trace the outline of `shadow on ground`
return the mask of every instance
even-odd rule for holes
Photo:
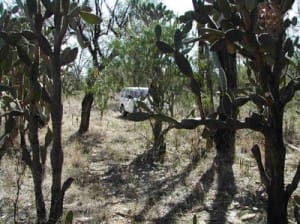
[[[108,164],[108,168],[104,173],[97,175],[89,180],[96,184],[101,185],[102,193],[108,200],[103,206],[108,207],[117,203],[108,201],[110,198],[118,198],[120,203],[129,202],[127,201],[136,202],[142,199],[141,207],[130,214],[123,214],[118,212],[115,214],[128,217],[136,223],[143,223],[147,222],[161,224],[175,223],[178,217],[188,213],[192,211],[196,208],[208,213],[208,224],[221,224],[227,222],[227,213],[233,201],[239,202],[239,206],[254,206],[261,210],[264,206],[263,197],[259,197],[260,193],[256,194],[249,192],[241,195],[237,195],[238,189],[235,183],[233,172],[233,164],[222,165],[218,158],[214,158],[210,166],[206,166],[206,171],[201,170],[200,166],[188,164],[177,171],[170,172],[171,167],[170,164],[163,164],[157,163],[148,165],[146,160],[148,151],[146,151],[125,164]],[[185,195],[174,203],[169,203],[166,207],[165,211],[158,216],[154,217],[149,214],[152,209],[162,205],[164,200],[170,196],[177,189],[183,186],[186,190]],[[216,193],[212,202],[208,205],[204,203],[207,194],[212,188],[215,183]],[[185,180],[196,173],[202,174],[195,182],[194,186],[184,186]],[[84,144],[99,144],[92,135],[86,139],[92,142],[81,141]]]

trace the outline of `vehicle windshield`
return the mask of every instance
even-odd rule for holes
[[[124,95],[127,95],[132,96],[134,98],[146,97],[148,93],[148,88],[142,88],[140,89],[127,89],[127,91],[123,91],[121,92],[121,96],[123,96],[123,93],[126,92],[128,93]]]

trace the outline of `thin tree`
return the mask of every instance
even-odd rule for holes
[[[107,62],[111,61],[115,57],[115,53],[113,50],[109,50],[107,40],[104,40],[114,35],[116,38],[120,38],[122,34],[122,30],[126,28],[127,20],[128,6],[124,6],[117,0],[114,2],[113,7],[110,7],[106,0],[95,0],[94,3],[95,14],[101,18],[102,18],[102,22],[99,24],[91,25],[87,25],[79,21],[78,25],[74,27],[77,33],[77,37],[78,41],[83,48],[87,48],[92,58],[92,62],[93,66],[97,69],[97,73],[93,72],[92,75],[88,75],[86,82],[88,88],[82,100],[81,117],[78,133],[80,135],[88,131],[89,127],[91,109],[93,104],[94,98],[94,94],[92,90],[93,85],[102,71],[105,67]],[[109,11],[108,21],[104,21],[104,13],[105,9]]]

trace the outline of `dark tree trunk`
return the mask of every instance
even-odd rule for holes
[[[64,192],[62,192],[62,174],[63,156],[64,158],[61,141],[62,122],[63,108],[62,101],[61,84],[62,86],[60,71],[60,45],[55,45],[54,50],[54,55],[52,60],[53,76],[53,93],[51,105],[51,114],[53,134],[53,142],[52,149],[50,155],[52,171],[52,176],[51,199],[51,204],[49,217],[48,222],[49,224],[56,223],[61,216],[63,211],[63,196]]]
[[[218,223],[226,223],[226,213],[233,199],[233,197],[236,193],[236,188],[234,176],[233,169],[232,167],[234,163],[235,153],[235,131],[229,127],[222,129],[217,129],[214,135],[214,141],[216,149],[216,154],[215,161],[217,168],[217,177],[218,189],[215,201],[213,206],[215,207],[214,211],[211,213],[212,221],[217,219]],[[221,65],[225,73],[227,82],[227,93],[233,94],[236,92],[237,82],[236,55],[228,54],[225,49],[224,51],[218,52],[218,57]],[[219,114],[219,119],[225,122],[227,118],[237,119],[237,109],[230,101],[226,99],[226,94],[222,92],[220,97]]]
[[[93,93],[87,92],[84,97],[82,102],[81,119],[80,126],[78,131],[79,135],[81,135],[88,131],[89,127],[90,120],[90,116],[92,105],[94,100],[94,96]]]
[[[217,152],[217,158],[223,159],[226,165],[233,165],[235,152],[235,131],[229,127],[225,129],[217,129],[214,138],[214,140]],[[227,90],[228,94],[235,94],[237,87],[237,78],[236,59],[236,55],[228,54],[225,49],[224,51],[218,52],[218,57],[221,65],[225,73],[227,82]],[[238,111],[236,107],[228,100],[226,98],[226,94],[222,93],[220,97],[219,113],[219,119],[224,121],[228,118],[236,119]]]
[[[214,162],[216,167],[217,181],[217,193],[215,199],[213,203],[213,208],[210,214],[210,223],[226,223],[226,214],[235,194],[237,192],[234,175],[232,167],[234,163],[235,145],[235,132],[230,129],[220,129],[215,132],[214,140],[216,148],[216,156]]]
[[[270,224],[284,224],[288,223],[287,218],[287,206],[289,198],[286,194],[284,180],[284,175],[286,151],[283,141],[282,123],[283,119],[283,108],[280,106],[275,106],[270,108],[269,116],[270,118],[271,128],[267,130],[264,136],[266,142],[265,159],[269,162],[265,164],[265,168],[268,172],[269,179],[269,183],[267,187],[268,200],[267,207],[267,222]]]
[[[31,111],[28,124],[29,128],[29,139],[32,151],[32,161],[30,165],[30,168],[32,173],[34,185],[35,201],[36,205],[37,219],[37,223],[46,223],[46,211],[43,193],[42,189],[43,175],[43,167],[40,161],[40,146],[38,136],[38,118],[36,114],[35,115],[36,108],[35,104],[32,104],[30,108],[30,112]]]
[[[152,152],[152,162],[156,162],[159,161],[163,162],[165,153],[166,153],[166,146],[162,132],[162,121],[156,120],[155,119],[152,129],[154,140],[153,145],[151,150]]]

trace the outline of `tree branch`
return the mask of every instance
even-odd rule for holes
[[[62,195],[63,193],[62,198],[65,192],[66,192],[73,182],[75,180],[71,177],[70,177],[63,183],[62,190]]]
[[[244,105],[250,101],[251,99],[250,97],[246,96],[244,97],[239,97],[235,98],[234,102],[233,102],[236,107],[240,107]]]
[[[32,164],[31,154],[30,153],[28,149],[27,148],[26,144],[26,140],[24,131],[20,131],[20,139],[21,143],[22,155],[22,159],[25,163],[26,164],[31,168]]]
[[[176,124],[174,127],[177,129],[187,129],[189,130],[194,129],[201,125],[205,125],[207,127],[211,129],[225,128],[227,127],[226,122],[214,119],[208,119],[194,118],[192,119],[184,119]]]
[[[214,118],[197,118],[183,119],[180,121],[175,120],[175,119],[162,114],[154,114],[143,112],[130,113],[127,118],[132,121],[139,122],[147,120],[152,118],[166,122],[172,125],[171,128],[180,129],[184,129],[191,130],[197,128],[198,126],[203,125],[211,129],[228,128],[232,128],[233,130],[246,129],[250,129],[255,131],[264,132],[266,128],[266,124],[263,120],[262,116],[255,113],[253,113],[251,117],[246,118],[244,122],[232,119],[227,119],[226,121],[222,121]]]
[[[268,188],[270,184],[270,180],[266,173],[263,165],[262,162],[261,154],[260,149],[258,145],[254,145],[252,149],[251,150],[254,156],[258,166],[259,172],[261,179],[262,183]]]
[[[298,162],[298,166],[295,174],[291,184],[287,185],[286,190],[286,200],[290,200],[289,199],[294,191],[296,190],[300,181],[300,162]]]
[[[283,87],[280,91],[280,100],[284,106],[286,104],[290,101],[291,101],[294,96],[296,92],[300,90],[300,78],[298,78],[298,79],[290,81],[287,86]]]

